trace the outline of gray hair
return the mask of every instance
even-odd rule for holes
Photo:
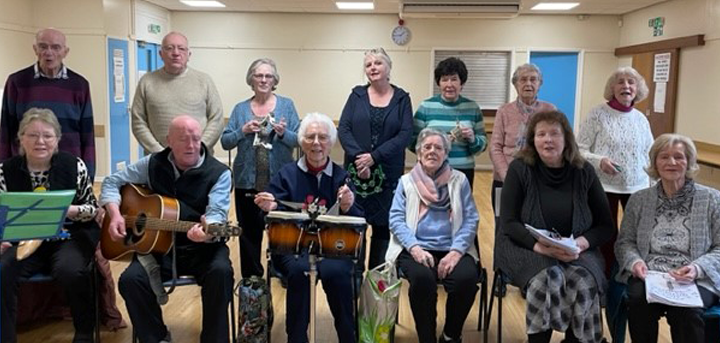
[[[538,66],[532,63],[526,63],[516,68],[512,76],[511,82],[514,86],[519,79],[521,74],[527,72],[534,72],[538,74],[538,79],[541,86],[543,81],[542,73]]]
[[[307,129],[311,124],[316,123],[325,125],[328,131],[330,137],[331,146],[334,145],[337,139],[337,130],[333,121],[327,115],[320,113],[315,112],[311,113],[308,113],[301,121],[298,131],[298,142],[301,146],[306,133]]]
[[[441,137],[442,142],[445,153],[446,158],[448,157],[450,152],[451,144],[449,139],[445,133],[434,128],[426,128],[421,130],[418,136],[415,148],[415,150],[418,154],[421,150],[422,145],[426,139],[433,136],[437,136]]]
[[[649,90],[645,80],[642,75],[637,72],[633,67],[620,67],[611,74],[607,81],[604,91],[604,98],[610,102],[614,97],[613,87],[617,81],[622,76],[628,76],[636,81],[636,86],[637,90],[635,99],[633,101],[636,103],[640,102],[648,96]]]
[[[274,83],[272,89],[274,91],[275,91],[280,81],[280,76],[277,70],[276,63],[272,59],[268,58],[261,58],[252,62],[247,72],[246,77],[246,82],[252,89],[253,85],[252,80],[253,82],[253,76],[257,68],[264,64],[270,66],[272,70],[272,74],[274,79]]]
[[[49,109],[31,108],[23,114],[23,118],[18,125],[18,131],[17,138],[20,139],[30,124],[35,121],[40,121],[51,126],[57,139],[56,141],[59,142],[62,134],[61,127],[57,118],[53,111]],[[20,147],[20,154],[24,155],[23,147]],[[57,145],[56,147],[55,152],[57,152]]]
[[[388,67],[388,78],[392,67],[392,61],[388,54],[386,52],[382,47],[377,47],[379,48],[375,48],[365,51],[365,57],[363,60],[363,68],[364,66],[364,59],[370,56],[382,59]]]
[[[687,160],[687,167],[685,175],[686,179],[693,179],[699,170],[699,166],[697,162],[697,150],[693,141],[686,136],[672,133],[665,133],[656,138],[651,147],[649,152],[650,164],[645,169],[649,176],[654,179],[660,179],[660,175],[656,166],[656,160],[661,151],[677,144],[683,144],[685,156]]]

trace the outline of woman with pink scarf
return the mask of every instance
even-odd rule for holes
[[[477,290],[479,253],[475,244],[476,230],[479,217],[468,180],[464,174],[450,167],[447,161],[451,143],[444,133],[427,127],[419,133],[416,147],[418,162],[410,172],[402,176],[396,190],[389,216],[391,240],[386,257],[387,261],[396,263],[410,283],[409,296],[419,342],[423,343],[448,342],[461,342],[462,327],[473,304]],[[436,316],[437,288],[436,284],[438,280],[442,282],[447,293],[446,318],[443,331],[438,339],[436,332]]]

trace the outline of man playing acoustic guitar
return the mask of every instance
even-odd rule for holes
[[[167,137],[168,148],[150,155],[106,178],[103,183],[100,203],[107,211],[106,226],[112,241],[123,242],[131,229],[120,211],[121,198],[120,187],[127,184],[138,184],[145,185],[160,196],[178,199],[179,205],[179,220],[198,222],[184,235],[176,234],[174,240],[175,249],[168,254],[137,254],[119,279],[119,290],[125,301],[135,332],[142,343],[170,342],[170,332],[163,322],[160,305],[167,301],[167,295],[161,285],[161,280],[171,279],[174,275],[192,275],[202,288],[203,324],[200,342],[229,342],[229,332],[227,308],[232,295],[233,272],[229,257],[229,250],[224,242],[213,239],[204,229],[210,224],[225,223],[230,204],[231,172],[227,167],[208,154],[208,149],[201,141],[202,134],[199,123],[189,115],[175,117],[171,123]]]

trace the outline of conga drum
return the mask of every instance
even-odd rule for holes
[[[319,255],[322,257],[337,258],[358,258],[363,241],[364,233],[367,225],[365,219],[361,217],[328,215],[319,215],[316,220],[316,224],[318,227],[318,237],[320,249]]]
[[[304,240],[308,239],[305,234],[305,229],[309,220],[307,213],[279,211],[271,211],[266,215],[265,220],[267,225],[268,237],[268,246],[271,253],[276,254],[298,254],[306,244]]]

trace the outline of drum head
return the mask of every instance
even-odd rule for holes
[[[265,216],[269,219],[281,220],[300,221],[309,220],[308,214],[299,212],[277,211],[271,211]]]
[[[362,226],[366,225],[366,220],[362,217],[349,216],[337,215],[321,215],[317,217],[317,221],[322,222],[336,224],[358,225]]]

